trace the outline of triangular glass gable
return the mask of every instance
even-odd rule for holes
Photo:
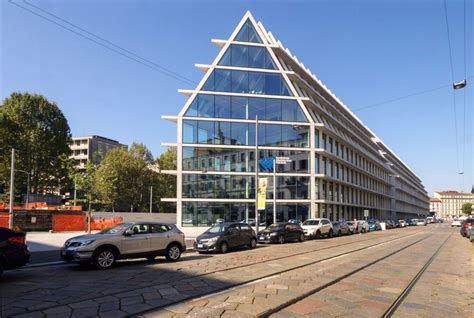
[[[276,69],[276,66],[267,48],[259,46],[240,45],[236,44],[231,44],[217,65],[230,66],[245,67],[249,68],[266,69]]]
[[[235,39],[235,41],[248,42],[259,43],[263,43],[261,39],[257,33],[250,20],[247,20],[242,27]]]

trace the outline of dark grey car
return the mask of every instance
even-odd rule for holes
[[[135,222],[133,223],[123,223],[102,231],[96,234],[83,235],[72,238],[66,241],[60,252],[63,259],[76,262],[80,264],[85,264],[92,263],[101,269],[107,269],[113,266],[116,260],[120,259],[139,258],[146,258],[151,261],[157,256],[165,256],[168,261],[177,261],[186,248],[184,234],[174,225],[149,222]]]
[[[350,228],[346,222],[340,221],[342,222],[333,222],[333,227],[334,235],[338,236],[347,235],[351,234]]]
[[[246,246],[251,248],[255,248],[257,243],[255,232],[247,223],[221,223],[220,224],[216,224],[197,237],[194,243],[194,249],[200,253],[207,252],[217,252],[226,253],[229,249]]]

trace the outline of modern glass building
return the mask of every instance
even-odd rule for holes
[[[179,90],[190,97],[178,116],[162,116],[177,123],[177,142],[163,144],[177,149],[177,171],[163,171],[177,176],[177,196],[163,201],[176,202],[178,226],[187,227],[199,227],[208,226],[220,220],[230,221],[255,220],[255,208],[256,160],[259,159],[259,176],[268,178],[266,210],[260,212],[259,219],[266,224],[273,222],[273,206],[276,199],[276,217],[278,221],[294,219],[302,221],[311,217],[327,217],[334,220],[362,218],[366,209],[370,217],[383,218],[402,218],[429,212],[429,198],[420,180],[411,169],[368,128],[318,79],[270,33],[247,12],[228,40],[211,40],[221,49],[212,64],[196,64],[206,73],[194,90]],[[292,161],[277,166],[274,174],[273,164],[260,164],[274,157],[289,157]]]

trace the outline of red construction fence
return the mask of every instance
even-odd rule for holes
[[[39,231],[52,230],[53,232],[74,231],[83,231],[87,230],[87,213],[80,211],[54,211],[27,210],[23,211],[14,211],[14,228],[19,230],[28,231]],[[122,217],[99,218],[95,218],[92,215],[91,226],[91,230],[101,230],[123,222]],[[0,227],[8,227],[9,213],[7,212],[0,212]]]

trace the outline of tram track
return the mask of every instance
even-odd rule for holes
[[[317,252],[326,251],[370,241],[376,240],[378,241],[372,244],[336,254],[331,256],[308,262],[282,270],[276,270],[267,275],[264,275],[257,278],[245,280],[237,284],[231,286],[227,286],[223,288],[216,288],[211,292],[213,293],[249,284],[259,279],[264,280],[280,274],[318,263],[322,263],[329,260],[372,248],[382,245],[409,238],[418,235],[427,233],[423,231],[409,234],[410,235],[399,236],[400,233],[393,235],[388,239],[383,239],[387,237],[372,237],[365,239],[313,249],[295,253],[288,254],[284,256],[267,259],[263,261],[224,268],[219,268],[215,270],[194,275],[187,276],[184,280],[209,277],[215,274],[220,273],[247,268],[254,266],[286,259],[298,256],[311,254]],[[203,292],[202,295],[194,295],[182,298],[178,300],[169,302],[160,306],[154,307],[153,309],[134,314],[134,316],[161,309],[161,308],[192,299],[198,296],[202,297],[209,293]],[[137,291],[149,287],[153,287],[158,284],[155,283],[147,285],[142,285],[138,287],[129,289],[128,292]],[[38,310],[41,312],[60,306],[76,303],[74,302],[67,304],[49,306]],[[123,293],[123,291],[118,292],[114,292],[108,293],[106,292],[100,293],[104,296],[114,296]],[[77,302],[82,302],[95,299],[95,297],[83,297]],[[165,284],[168,282],[164,281],[160,284]]]
[[[326,283],[289,300],[281,305],[272,308],[260,314],[256,315],[256,317],[265,318],[282,311],[291,306],[332,286],[378,263],[388,259],[413,246],[433,236],[435,234],[431,234],[421,239],[407,245],[377,259],[357,268]],[[392,317],[396,312],[398,308],[404,301],[423,274],[439,254],[441,250],[453,235],[452,232],[435,251],[430,257],[416,273],[414,277],[410,281],[406,287],[398,296],[395,300],[383,314],[381,317],[386,318]]]
[[[198,297],[190,297],[174,302],[135,314],[127,317],[134,317],[152,312],[189,300],[199,300],[228,292],[238,288],[254,284],[263,281],[277,277],[282,274],[288,273],[295,270],[302,269],[309,266],[321,263],[321,264],[326,262],[340,258],[362,251],[367,250],[390,243],[409,238],[413,236],[426,233],[427,232],[418,232],[409,235],[387,240],[341,253],[316,260],[308,262],[281,270],[272,272],[266,275],[263,275],[255,279],[248,279],[224,288],[216,288],[215,292],[204,294]],[[418,243],[432,236],[434,234],[430,234],[423,237],[397,251],[398,252],[408,247]],[[296,253],[298,255],[305,254],[305,256],[308,252]],[[372,265],[372,262],[365,266],[364,268]],[[268,317],[271,313],[261,317]],[[343,279],[346,277],[341,277],[338,281]],[[270,260],[274,262],[274,259]],[[251,266],[256,264],[246,266]],[[325,287],[331,286],[329,285]]]

